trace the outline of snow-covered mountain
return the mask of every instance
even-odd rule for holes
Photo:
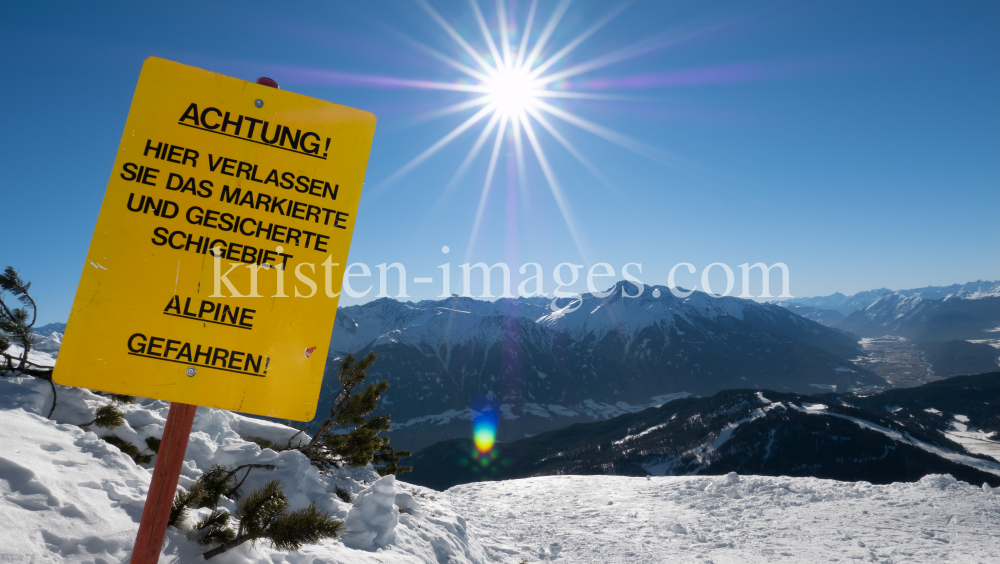
[[[834,309],[822,309],[814,307],[802,305],[797,305],[786,302],[775,302],[775,304],[788,309],[798,315],[829,327],[835,326],[844,320],[846,317],[838,311]]]
[[[948,473],[971,484],[1000,486],[1000,443],[992,439],[1000,429],[1000,407],[995,400],[1000,392],[1000,371],[980,375],[956,377],[915,388],[897,389],[862,397],[831,394],[808,396],[768,391],[727,390],[708,398],[683,398],[653,408],[605,421],[573,426],[498,446],[498,457],[504,464],[483,467],[468,463],[476,449],[468,439],[455,439],[430,446],[413,456],[413,482],[437,489],[485,479],[525,478],[538,476],[603,474],[645,476],[742,473],[781,476],[808,476],[878,483],[919,480],[927,474]]]
[[[865,308],[852,313],[837,327],[864,337],[891,335],[922,341],[946,341],[954,339],[969,340],[996,338],[1000,333],[1000,291],[990,292],[977,290],[973,292],[961,292],[937,299],[924,297],[920,295],[906,295],[898,293],[886,294]]]
[[[821,310],[832,310],[838,312],[844,316],[848,316],[858,310],[866,308],[883,296],[889,294],[898,294],[905,297],[919,297],[930,300],[941,299],[951,295],[963,294],[968,295],[1000,295],[1000,281],[979,281],[962,284],[955,284],[948,286],[931,286],[920,288],[893,291],[886,288],[864,291],[848,296],[838,292],[828,296],[801,298],[794,298],[778,303],[784,307],[797,306],[804,306]],[[819,321],[814,315],[806,317]],[[823,323],[831,326],[837,323]]]
[[[501,439],[513,439],[574,423],[631,412],[662,403],[658,398],[672,394],[710,394],[722,389],[754,387],[803,392],[821,387],[843,389],[886,385],[883,379],[849,362],[860,353],[854,337],[805,319],[777,306],[729,297],[713,298],[699,292],[678,299],[665,287],[647,287],[637,299],[638,289],[629,282],[618,282],[606,298],[585,294],[578,309],[554,312],[545,298],[509,299],[488,302],[458,297],[409,303],[386,299],[340,309],[330,346],[337,356],[375,351],[379,358],[369,373],[373,379],[387,379],[391,385],[384,408],[395,419],[394,444],[416,449],[442,439],[468,435],[474,402],[497,403],[504,414]],[[331,357],[323,390],[326,402],[335,391],[336,359]],[[318,415],[328,409],[321,399]]]
[[[32,332],[40,336],[44,337],[48,336],[54,332],[64,334],[67,323],[50,323],[45,325],[33,327]]]

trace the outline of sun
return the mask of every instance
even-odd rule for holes
[[[479,154],[484,151],[490,156],[466,252],[472,252],[483,219],[502,147],[512,150],[518,182],[523,188],[528,155],[533,155],[582,259],[590,263],[581,233],[568,204],[568,199],[549,160],[543,141],[553,141],[602,182],[608,183],[595,167],[556,125],[571,126],[643,156],[667,164],[677,162],[672,155],[577,115],[564,106],[574,100],[607,101],[630,101],[631,96],[581,90],[573,81],[580,76],[675,43],[677,39],[668,33],[598,55],[592,59],[572,64],[570,57],[575,49],[616,17],[630,2],[625,2],[613,7],[584,31],[557,49],[547,49],[549,42],[558,38],[557,28],[572,0],[558,0],[544,25],[536,20],[540,0],[531,0],[522,26],[514,13],[508,14],[508,0],[493,0],[496,10],[495,27],[490,27],[477,0],[468,1],[482,36],[480,42],[472,33],[465,37],[425,0],[415,1],[459,47],[460,60],[410,38],[410,43],[464,76],[452,82],[369,77],[375,83],[393,87],[405,87],[463,92],[470,98],[419,116],[421,121],[442,118],[472,111],[472,115],[380,182],[376,190],[392,184],[475,127],[479,132],[444,192],[459,184]]]
[[[529,71],[523,68],[502,68],[489,80],[484,82],[485,89],[490,103],[495,105],[497,112],[508,115],[517,115],[536,106],[537,98],[540,89],[531,78]]]

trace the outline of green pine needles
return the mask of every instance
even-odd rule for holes
[[[176,494],[168,521],[168,525],[176,525],[187,517],[190,508],[213,508],[218,505],[220,496],[235,497],[239,495],[240,488],[252,469],[261,468],[273,470],[276,465],[266,464],[245,464],[232,469],[219,465],[214,465],[208,468],[191,488],[186,493],[180,492]],[[241,480],[237,481],[237,475],[242,470],[247,470]]]
[[[94,425],[103,428],[112,429],[121,425],[125,422],[124,415],[114,404],[109,404],[99,407],[95,412],[95,419],[87,423],[80,425],[80,427],[85,428]]]
[[[411,471],[412,467],[398,465],[400,459],[412,455],[409,451],[396,450],[390,444],[390,438],[379,435],[391,430],[390,415],[372,415],[382,394],[389,388],[389,384],[384,381],[361,388],[367,376],[367,370],[378,357],[371,351],[367,356],[359,361],[351,353],[342,359],[338,371],[338,376],[341,386],[331,403],[330,413],[307,444],[298,448],[319,468],[326,470],[347,466],[356,467],[373,463],[381,476]]]
[[[13,267],[8,266],[0,276],[0,353],[3,357],[3,364],[0,369],[4,372],[13,370],[24,371],[35,365],[28,361],[28,355],[35,341],[31,328],[34,324],[37,317],[37,307],[29,292],[31,283],[24,281]],[[11,307],[4,300],[4,294],[9,292],[23,307]],[[6,353],[12,343],[22,347],[22,353],[16,357]]]
[[[281,480],[273,480],[252,492],[239,502],[234,519],[227,511],[217,508],[196,523],[192,531],[199,543],[206,545],[219,544],[215,548],[203,554],[207,560],[247,542],[255,543],[259,540],[269,541],[276,549],[289,551],[299,549],[302,545],[315,543],[327,538],[334,538],[343,530],[344,523],[331,517],[313,502],[308,507],[295,511],[289,511],[289,502],[283,491]],[[171,525],[185,517],[187,509],[192,506],[208,507],[216,503],[226,488],[232,487],[230,480],[238,470],[230,470],[220,466],[212,466],[187,494],[178,494],[171,515]]]
[[[53,401],[47,417],[51,418],[57,403],[56,387],[52,377],[52,368],[36,364],[28,360],[30,352],[35,343],[35,336],[31,330],[37,318],[37,306],[29,292],[31,283],[23,280],[13,266],[8,266],[0,275],[0,376],[16,373],[20,373],[37,377],[49,382],[53,395]],[[10,293],[24,307],[11,307],[5,299],[5,293]],[[15,356],[7,352],[12,344],[16,344],[22,349],[20,354]]]
[[[114,446],[130,457],[137,464],[143,464],[152,462],[153,454],[144,454],[133,444],[125,440],[113,435],[109,435],[100,437],[108,443]]]

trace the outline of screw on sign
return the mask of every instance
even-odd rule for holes
[[[330,341],[338,300],[320,293],[312,300],[280,299],[283,271],[305,264],[346,264],[376,119],[367,112],[280,90],[274,80],[261,76],[256,84],[150,56],[144,64],[86,260],[76,295],[53,379],[59,384],[171,401],[130,564],[158,563],[197,405],[302,421],[313,418],[328,351],[308,344]],[[208,213],[243,216],[240,226],[225,233],[215,220],[179,227],[182,218]],[[242,206],[253,199],[285,202],[283,206]],[[226,195],[230,186],[243,187],[244,196]],[[323,223],[317,210],[336,220]],[[222,258],[232,267],[225,275]]]

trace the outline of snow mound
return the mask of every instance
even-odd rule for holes
[[[148,489],[153,463],[140,465],[100,437],[113,434],[132,443],[146,453],[144,437],[161,437],[169,403],[142,399],[135,404],[118,406],[125,414],[126,424],[113,430],[77,427],[92,417],[93,409],[111,400],[85,390],[59,386],[58,404],[51,420],[45,418],[52,403],[48,382],[33,378],[12,377],[0,379],[0,531],[0,562],[64,562],[84,564],[120,564],[128,562]],[[220,564],[264,564],[405,563],[439,562],[439,555],[448,554],[454,563],[480,564],[491,560],[463,517],[453,510],[449,499],[430,490],[376,474],[373,468],[345,468],[332,473],[321,472],[299,452],[263,449],[249,439],[263,438],[283,447],[297,431],[288,427],[215,409],[198,408],[180,478],[180,487],[189,487],[212,464],[235,466],[248,463],[275,464],[276,470],[253,469],[242,488],[244,495],[273,479],[280,479],[293,511],[315,502],[332,516],[346,521],[348,530],[368,539],[368,551],[349,548],[342,539],[332,539],[289,553],[273,550],[268,542],[247,543],[211,560]],[[161,564],[199,563],[206,548],[187,538],[187,532],[208,510],[195,510],[179,528],[168,527]],[[338,486],[356,499],[354,505],[341,501],[336,494]],[[222,498],[219,506],[234,514],[237,500]]]
[[[345,523],[346,531],[342,536],[344,544],[352,548],[368,550],[384,547],[395,540],[395,529],[399,520],[399,513],[394,506],[396,495],[394,491],[394,476],[389,475],[381,478],[359,495],[350,510]]]

